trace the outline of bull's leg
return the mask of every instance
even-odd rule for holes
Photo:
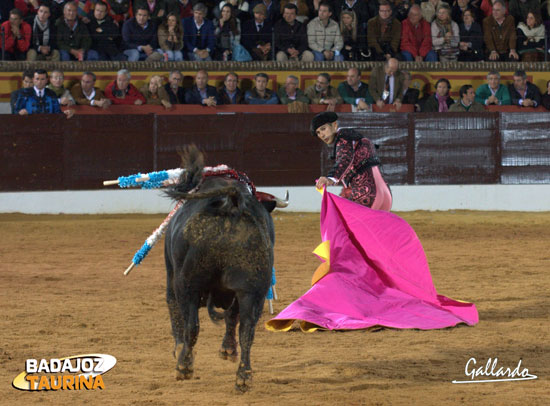
[[[238,295],[239,303],[239,315],[240,319],[239,334],[239,339],[241,350],[241,360],[237,371],[236,388],[243,392],[249,389],[252,372],[250,362],[250,352],[254,337],[255,331],[255,327],[262,313],[265,296],[254,293],[255,294],[248,293]]]
[[[167,253],[165,247],[165,260],[167,272],[167,280],[166,299],[170,317],[172,329],[172,334],[175,340],[174,357],[177,357],[183,346],[183,319],[178,305],[176,299],[174,288],[174,276],[173,266],[171,262],[169,253]]]
[[[179,291],[178,294],[181,314],[183,315],[184,322],[183,347],[179,353],[176,369],[176,380],[191,379],[193,375],[193,364],[194,358],[193,353],[193,349],[198,337],[199,327],[198,311],[200,302],[199,292],[190,292],[188,289],[181,297]]]
[[[238,353],[237,349],[236,332],[236,327],[238,322],[239,310],[239,306],[236,297],[231,306],[226,310],[225,315],[226,332],[224,337],[220,351],[220,356],[224,359],[228,359],[234,362],[237,360]]]

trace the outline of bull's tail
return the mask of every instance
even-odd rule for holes
[[[217,311],[214,308],[212,294],[209,294],[207,301],[207,308],[209,316],[213,322],[217,323],[225,318],[225,314]]]
[[[179,153],[182,161],[181,166],[184,170],[181,175],[178,183],[173,187],[165,190],[166,194],[175,200],[188,199],[188,193],[199,185],[202,179],[202,174],[204,166],[204,155],[194,144],[186,147],[181,151]]]

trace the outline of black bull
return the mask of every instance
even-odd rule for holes
[[[198,192],[187,194],[192,185],[168,193],[175,199],[188,199],[172,220],[167,230],[165,244],[165,257],[167,272],[167,300],[175,343],[175,355],[177,359],[176,379],[190,379],[193,374],[193,349],[199,333],[198,309],[206,304],[210,317],[214,320],[225,319],[226,330],[220,352],[222,358],[236,361],[238,354],[235,333],[239,322],[239,339],[241,350],[241,359],[237,371],[236,388],[242,391],[248,390],[251,375],[250,352],[254,337],[255,327],[263,310],[264,301],[270,285],[273,261],[274,228],[270,214],[256,199],[242,182],[224,177],[208,177],[203,181]],[[214,305],[225,310],[223,315],[213,310]]]

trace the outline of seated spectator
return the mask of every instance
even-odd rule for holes
[[[399,70],[399,64],[398,60],[394,58],[391,58],[382,65],[376,66],[372,71],[369,83],[369,91],[378,107],[381,108],[386,104],[392,104],[397,110],[401,109],[403,90],[404,90],[403,86],[404,78],[402,74]]]
[[[146,100],[146,104],[153,105],[163,105],[166,109],[170,109],[172,105],[169,100],[169,96],[164,87],[162,77],[158,75],[153,75],[148,84],[144,84],[140,89],[141,95],[142,93]]]
[[[426,61],[433,62],[437,61],[437,56],[432,47],[432,37],[430,24],[422,18],[421,10],[418,5],[412,5],[408,14],[408,18],[402,22],[401,39],[401,54],[404,61],[412,61],[419,62]]]
[[[0,24],[4,22],[9,20],[9,13],[14,7],[14,0],[3,0],[5,1],[0,1]]]
[[[224,80],[224,84],[218,92],[218,104],[244,104],[244,96],[238,86],[238,74],[231,72],[226,74]]]
[[[385,0],[379,1],[379,11],[378,16],[372,18],[368,21],[367,28],[367,38],[368,46],[370,50],[372,59],[376,61],[385,61],[398,55],[401,36],[401,24],[396,18],[392,17],[392,10],[390,4]]]
[[[431,23],[434,19],[436,15],[436,12],[439,7],[443,2],[442,0],[427,0],[429,1],[424,1],[420,3],[421,11],[423,17],[427,22],[431,24]]]
[[[150,21],[154,23],[156,27],[159,26],[166,16],[168,12],[167,7],[167,0],[133,0],[133,7],[134,15],[137,15],[137,10],[140,8],[145,8],[149,10],[149,17]]]
[[[516,51],[516,43],[517,39],[516,30],[513,17],[505,15],[506,11],[506,7],[503,0],[494,0],[492,11],[493,14],[483,20],[483,29],[485,46],[488,52],[487,59],[493,61],[517,61],[519,57]]]
[[[334,17],[335,20],[340,21],[341,19],[341,15],[343,11],[353,11],[355,14],[358,31],[362,33],[366,30],[368,20],[375,15],[370,15],[368,6],[366,1],[346,0],[337,0],[333,3],[335,4],[334,9],[335,10]]]
[[[347,73],[346,81],[340,83],[338,87],[338,92],[345,104],[351,104],[358,111],[367,111],[371,109],[371,105],[375,103],[369,92],[368,86],[365,82],[361,81],[361,71],[357,68],[350,68]]]
[[[58,50],[54,48],[55,40],[57,36],[56,34],[55,25],[51,23],[50,16],[50,7],[44,4],[41,4],[35,17],[32,23],[32,33],[30,47],[27,53],[27,61],[45,60],[50,61],[60,61],[60,55]]]
[[[198,104],[206,106],[216,106],[218,103],[218,93],[215,87],[208,85],[208,72],[204,70],[199,70],[196,75],[195,79],[195,83],[191,89],[185,94],[185,102],[188,104]]]
[[[276,57],[276,61],[281,62],[291,60],[295,61],[300,60],[304,62],[309,62],[314,60],[313,53],[307,49],[308,47],[307,29],[306,25],[297,20],[297,16],[298,8],[294,3],[287,2],[283,9],[283,17],[275,25],[273,29],[274,33],[274,42]]]
[[[302,103],[309,104],[309,99],[305,95],[302,90],[298,88],[299,83],[299,79],[293,75],[289,75],[285,81],[285,85],[281,86],[278,92],[278,96],[281,103],[286,105],[297,101]]]
[[[517,49],[522,61],[527,62],[535,62],[544,60],[545,38],[546,34],[545,27],[542,23],[540,13],[528,12],[526,19],[518,24],[517,29]]]
[[[158,52],[164,54],[164,61],[183,61],[183,55],[182,51],[183,47],[183,27],[179,18],[173,13],[169,13],[159,27],[157,32],[159,47]]]
[[[354,10],[343,10],[340,14],[340,29],[344,45],[341,51],[341,53],[346,61],[357,61],[369,59],[370,54],[366,46],[366,37],[358,31],[357,19]]]
[[[122,27],[124,22],[133,16],[133,12],[131,6],[131,0],[107,0],[110,7],[111,13],[112,18],[118,25]]]
[[[447,62],[456,61],[459,53],[459,42],[460,38],[459,33],[459,29],[457,23],[451,20],[450,13],[450,9],[446,3],[439,6],[436,16],[431,25],[431,29],[433,48],[437,52],[439,60],[442,62]]]
[[[241,29],[240,21],[234,16],[234,10],[232,4],[226,3],[221,9],[219,19],[214,21],[216,44],[214,55],[214,60],[221,60],[225,61],[234,60],[234,57],[241,59],[238,55],[233,55],[233,50],[238,43],[240,47]]]
[[[519,22],[526,21],[529,12],[534,13],[532,12],[540,13],[541,9],[541,0],[509,0],[507,4],[508,6],[509,14],[513,17],[515,22]]]
[[[483,105],[475,101],[475,92],[472,85],[467,84],[462,86],[459,91],[460,101],[453,104],[449,107],[449,112],[484,112],[485,110]]]
[[[460,24],[459,29],[460,39],[458,61],[479,61],[483,59],[483,34],[481,30],[481,26],[474,20],[473,12],[470,10],[466,10],[463,14],[463,23]]]
[[[186,102],[185,100],[186,96],[184,88],[181,85],[183,81],[183,76],[180,71],[176,70],[172,70],[169,74],[168,81],[164,86],[166,92],[169,97],[170,104],[185,104]]]
[[[266,19],[267,13],[266,7],[262,4],[257,4],[253,10],[253,18],[243,23],[242,28],[242,44],[250,54],[254,60],[266,60],[271,59],[272,45],[272,24]]]
[[[319,5],[318,12],[318,16],[309,22],[307,26],[308,47],[313,51],[315,61],[322,61],[326,60],[343,61],[343,55],[340,54],[343,47],[343,40],[338,23],[331,19],[332,13],[332,7],[330,3],[324,0]]]
[[[131,75],[129,71],[125,69],[122,69],[117,72],[116,80],[112,81],[105,89],[105,96],[115,105],[142,105],[147,101],[134,85],[130,83]]]
[[[83,73],[80,82],[75,84],[71,89],[71,94],[77,105],[85,105],[97,107],[106,108],[111,105],[111,101],[105,97],[104,93],[99,88],[95,87],[96,75],[92,72],[87,71]]]
[[[253,10],[258,5],[264,5],[266,8],[266,16],[265,20],[273,27],[274,23],[280,19],[280,4],[279,0],[252,0],[250,6]]]
[[[392,8],[392,16],[400,22],[404,21],[408,17],[408,13],[410,8],[413,3],[414,5],[416,0],[387,0]]]
[[[416,111],[420,111],[419,100],[419,90],[413,87],[410,87],[411,81],[411,76],[410,72],[406,71],[401,71],[403,78],[403,92],[401,100],[402,100],[402,104],[407,104],[414,105]]]
[[[18,98],[21,94],[24,89],[31,88],[34,86],[33,81],[34,71],[29,69],[22,72],[22,87],[12,92],[10,96],[10,102],[11,114],[15,114],[16,103]]]
[[[158,48],[157,33],[157,29],[154,23],[149,20],[149,8],[138,8],[135,16],[124,22],[122,33],[124,53],[130,62],[142,60],[151,61],[160,61],[163,57],[160,53],[156,52]]]
[[[470,4],[470,0],[457,0],[452,7],[451,16],[452,20],[458,23],[463,21],[465,11],[470,11],[472,17],[475,22],[481,23],[483,18],[483,14],[479,8],[475,8]]]
[[[543,106],[548,110],[550,110],[550,81],[547,81],[547,91],[542,96],[541,101]]]
[[[231,5],[233,10],[234,17],[238,19],[241,22],[248,20],[250,18],[249,7],[249,2],[245,0],[231,0],[227,1],[223,0],[219,4],[219,8],[221,12],[223,7],[227,4]]]
[[[215,39],[213,23],[205,18],[208,10],[202,3],[197,3],[193,8],[193,17],[186,18],[183,22],[185,51],[190,61],[211,61],[212,59],[211,55],[215,48]]]
[[[38,11],[41,2],[38,0],[15,0],[13,3],[15,8],[19,9],[21,11],[21,15],[22,19],[28,22],[33,19],[36,15]]]
[[[511,105],[511,99],[507,86],[500,84],[500,72],[492,70],[487,74],[487,83],[480,86],[476,91],[476,96],[475,100],[479,103],[485,105]]]
[[[508,86],[512,105],[524,107],[536,107],[540,105],[542,96],[538,87],[527,81],[527,76],[524,70],[516,70],[513,75],[513,83]]]
[[[57,44],[60,54],[61,61],[65,61],[76,60],[80,61],[87,60],[98,60],[98,56],[96,51],[90,51],[90,47],[92,42],[90,35],[86,27],[82,22],[78,20],[77,13],[77,7],[74,2],[67,2],[63,8],[63,17],[58,19],[56,23],[57,39]]]
[[[70,0],[48,0],[46,1],[42,1],[42,3],[47,4],[50,6],[51,17],[51,21],[55,22],[64,15],[64,6],[68,3],[72,1]]]
[[[336,88],[330,86],[331,78],[328,73],[320,73],[318,76],[315,84],[310,86],[305,90],[305,94],[309,99],[311,104],[324,104],[328,105],[328,110],[334,111],[335,105],[344,103]]]
[[[58,70],[53,70],[50,75],[50,82],[47,87],[55,93],[61,106],[67,106],[74,105],[75,101],[71,94],[69,90],[64,87],[64,75],[62,71]]]
[[[39,69],[34,72],[33,79],[33,86],[22,90],[17,100],[14,113],[19,115],[40,114],[47,114],[64,113],[69,118],[74,115],[74,110],[67,110],[64,112],[61,111],[58,99],[55,93],[46,87],[48,82],[48,76],[46,71],[42,69]]]
[[[9,13],[9,20],[1,24],[1,29],[5,36],[3,44],[0,43],[1,48],[3,45],[4,55],[5,60],[26,60],[26,54],[30,46],[31,36],[31,26],[22,20],[22,16],[19,9],[12,9]]]
[[[91,50],[95,51],[99,60],[123,61],[127,59],[125,55],[121,52],[122,40],[119,28],[107,13],[107,5],[102,1],[97,1],[94,6],[93,13],[90,17],[90,21],[88,27],[92,41]]]
[[[306,0],[281,0],[280,5],[280,10],[281,14],[284,14],[284,9],[287,5],[292,4],[296,6],[297,12],[296,20],[305,25],[303,26],[305,27],[309,19],[309,15],[310,13],[308,4]]]
[[[449,107],[455,102],[449,95],[450,89],[450,83],[446,78],[441,78],[436,82],[435,89],[436,90],[434,94],[428,97],[424,104],[422,112],[445,112],[449,111]]]
[[[255,105],[274,104],[278,104],[279,102],[277,95],[273,90],[267,89],[268,79],[269,81],[267,74],[263,73],[259,73],[255,75],[255,87],[252,89],[245,92],[245,103]]]

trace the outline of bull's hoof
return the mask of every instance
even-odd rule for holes
[[[235,386],[238,391],[242,393],[247,392],[251,387],[252,371],[250,370],[239,370],[237,373],[237,377]]]
[[[238,358],[238,352],[236,349],[222,348],[221,347],[219,354],[221,358],[225,360],[229,360],[233,362],[236,362]]]
[[[177,369],[176,367],[176,374],[175,376],[177,381],[184,380],[188,380],[192,379],[194,370],[190,369],[186,369],[182,368],[180,370],[179,366]]]
[[[177,359],[179,358],[179,354],[182,352],[184,345],[183,343],[180,343],[175,345],[173,356]]]

